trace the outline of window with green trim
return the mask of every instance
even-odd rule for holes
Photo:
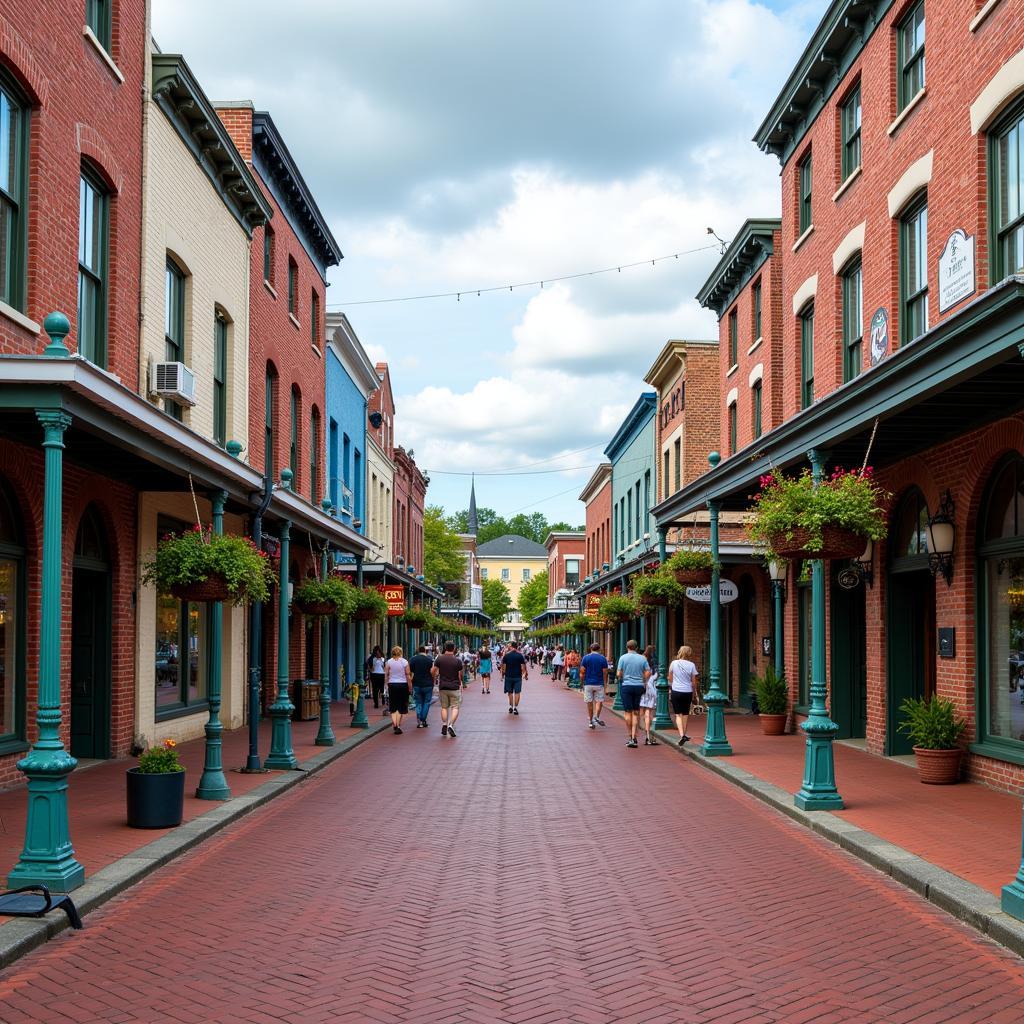
[[[842,277],[843,325],[843,378],[844,384],[858,376],[862,369],[862,348],[863,326],[862,301],[862,263],[859,257],[844,272]]]
[[[751,390],[752,408],[752,437],[756,440],[762,435],[762,399],[763,395],[762,384],[762,380],[758,379],[753,385]]]
[[[26,619],[25,570],[25,551],[22,520],[15,496],[4,480],[0,478],[0,748],[24,740],[25,730],[25,631]]]
[[[288,305],[289,311],[293,316],[298,317],[298,270],[297,265],[294,259],[289,256],[288,265]]]
[[[320,458],[319,440],[320,436],[320,415],[318,409],[314,406],[311,411],[310,426],[310,500],[316,506],[322,499],[319,468]]]
[[[275,422],[277,382],[276,375],[272,366],[268,362],[265,377],[265,423],[264,446],[264,471],[269,480],[276,481],[275,435],[274,426]]]
[[[737,310],[733,309],[729,314],[728,321],[729,347],[729,366],[731,367],[736,365],[738,361],[738,319]]]
[[[25,312],[27,252],[27,214],[29,127],[29,107],[0,69],[0,301],[20,311]]]
[[[927,196],[918,199],[901,219],[900,232],[900,307],[901,315],[900,334],[901,344],[906,344],[921,336],[928,329],[927,236]]]
[[[674,489],[677,493],[681,487],[681,439],[677,438],[674,443],[673,453],[674,467]]]
[[[78,352],[96,365],[107,368],[107,294],[109,215],[109,203],[106,191],[95,176],[83,169],[80,178],[80,211],[79,215],[77,336]]]
[[[995,238],[993,282],[1024,270],[1024,103],[1017,105],[992,134],[990,144],[990,158],[992,194],[990,200]]]
[[[185,274],[169,256],[166,263],[165,282],[165,360],[169,362],[184,362],[185,330]],[[168,398],[164,404],[165,411],[177,419],[182,419],[182,406]]]
[[[228,322],[223,312],[217,309],[214,318],[214,362],[213,385],[213,434],[215,442],[222,447],[226,445],[227,436],[227,378]]]
[[[319,323],[320,319],[320,302],[318,293],[314,290],[311,294],[310,321],[311,343],[315,348],[320,348],[321,344]]]
[[[814,307],[812,303],[800,314],[801,352],[801,408],[806,408],[814,402]]]
[[[898,80],[897,84],[898,102],[898,111],[902,111],[925,86],[925,21],[924,0],[920,0],[900,23],[897,29],[898,37]]]
[[[299,487],[299,462],[300,448],[299,431],[301,400],[301,392],[294,385],[291,391],[290,414],[289,467],[292,473],[292,486],[297,492]]]
[[[842,177],[844,181],[861,166],[861,127],[862,113],[860,84],[858,84],[841,108],[842,156]]]
[[[86,23],[105,50],[110,51],[111,47],[111,0],[86,0]]]
[[[737,447],[737,402],[731,402],[728,407],[729,450],[730,454],[736,453]]]
[[[799,232],[801,236],[812,224],[812,156],[809,152],[798,167],[799,199]]]
[[[753,320],[753,336],[755,342],[762,338],[762,286],[761,281],[759,278],[754,284],[752,290]]]
[[[263,249],[263,273],[264,279],[267,283],[272,284],[273,278],[274,232],[268,224],[264,226]]]

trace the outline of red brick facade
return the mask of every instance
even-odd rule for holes
[[[585,576],[600,572],[605,564],[610,565],[612,560],[611,555],[612,506],[611,497],[611,465],[606,463],[600,466],[580,496],[585,508],[585,556],[581,574]]]
[[[423,555],[424,512],[426,489],[426,480],[407,451],[400,446],[393,449],[395,467],[394,480],[394,504],[393,537],[394,559],[403,558],[405,566],[413,566],[418,574],[422,573]]]
[[[380,424],[374,428],[372,421],[367,425],[367,432],[384,452],[388,459],[394,460],[395,441],[394,436],[395,407],[388,365],[384,362],[378,362],[375,367],[381,382],[380,386],[369,396],[368,413],[372,416],[374,412],[380,414],[381,420]]]
[[[545,543],[548,553],[548,601],[549,607],[554,605],[554,598],[558,591],[568,587],[566,575],[566,559],[578,559],[580,568],[580,583],[585,574],[586,538],[584,533],[572,533],[559,532],[549,534]],[[571,586],[574,590],[578,583]]]

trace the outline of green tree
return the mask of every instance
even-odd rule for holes
[[[547,606],[548,590],[548,572],[545,570],[535,576],[521,587],[519,596],[518,607],[524,621],[527,626],[535,616],[541,614]]]
[[[493,578],[482,581],[483,612],[496,624],[505,619],[513,604],[510,592],[504,583],[500,579]]]
[[[424,530],[423,573],[428,583],[435,585],[443,581],[461,580],[465,574],[465,554],[458,538],[446,519],[443,510],[440,506],[428,506],[424,513]]]

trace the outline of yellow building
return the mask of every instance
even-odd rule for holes
[[[497,579],[503,582],[509,591],[513,606],[507,617],[497,625],[503,639],[507,640],[520,638],[528,624],[523,622],[517,606],[521,587],[539,573],[547,570],[547,552],[544,546],[519,535],[505,535],[478,546],[476,553],[480,571],[481,582],[490,579]]]

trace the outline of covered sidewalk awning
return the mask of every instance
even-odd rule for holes
[[[386,584],[404,585],[406,592],[410,597],[415,596],[415,600],[409,604],[423,604],[440,600],[441,592],[423,580],[390,563],[372,562],[364,562],[363,567],[364,582],[369,585]]]

